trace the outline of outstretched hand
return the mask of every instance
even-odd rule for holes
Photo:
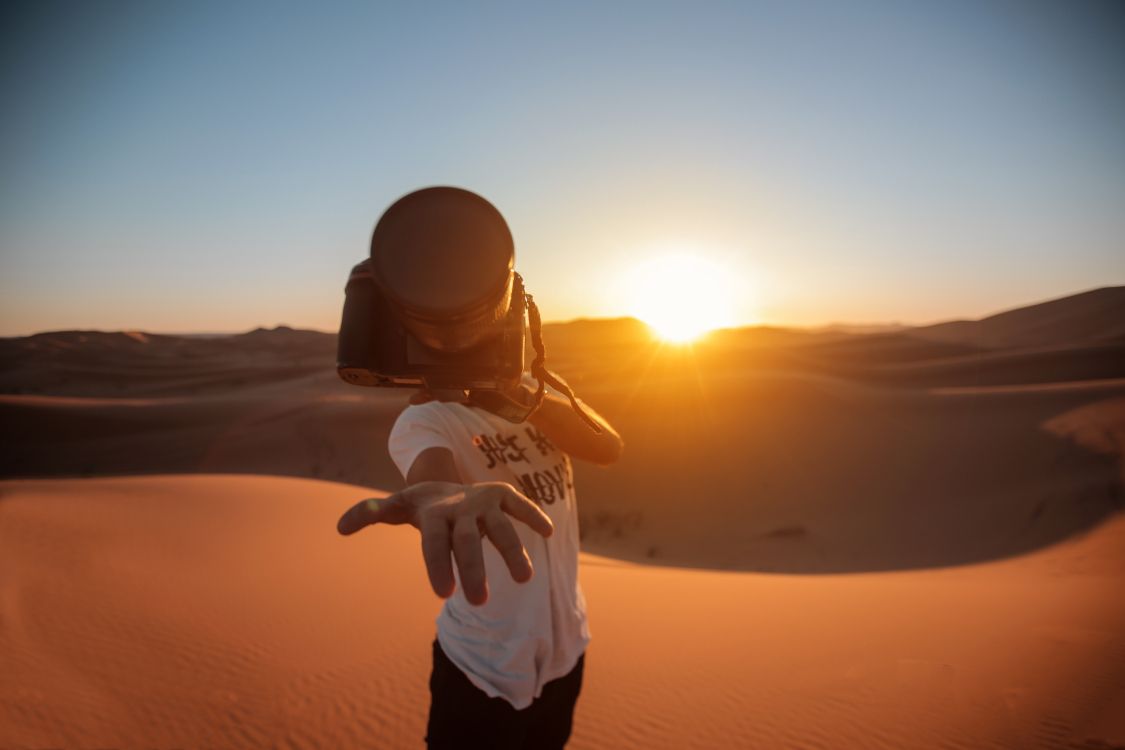
[[[428,481],[418,483],[388,497],[367,499],[351,507],[338,521],[338,533],[350,535],[369,525],[380,523],[413,525],[421,530],[423,556],[432,588],[439,597],[447,598],[454,592],[455,584],[450,554],[455,557],[466,599],[475,606],[484,603],[488,597],[481,537],[485,534],[503,557],[513,579],[523,583],[534,575],[531,562],[509,517],[519,520],[544,537],[552,534],[553,526],[548,516],[531,500],[506,483],[494,482],[466,485],[447,482]]]

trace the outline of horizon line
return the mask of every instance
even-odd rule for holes
[[[1125,284],[1109,284],[1002,309],[976,318],[953,317],[914,323],[904,322],[900,320],[856,322],[836,321],[814,324],[789,324],[764,321],[739,325],[717,327],[709,332],[744,330],[751,328],[762,328],[811,331],[838,329],[870,329],[871,333],[895,330],[920,328],[948,323],[980,321],[1005,313],[1102,291],[1125,288]],[[320,328],[295,326],[287,323],[276,323],[271,327],[260,325],[250,328],[228,331],[162,331],[133,327],[126,327],[115,329],[91,328],[57,328],[41,330],[32,332],[0,335],[0,339],[22,338],[52,333],[71,332],[110,333],[140,333],[165,336],[194,337],[220,337],[241,335],[260,330],[286,329],[336,335],[338,330],[325,330]],[[544,321],[544,325],[566,325],[584,322],[607,321],[633,321],[646,325],[644,321],[634,316],[620,315],[604,317],[587,316],[558,320]]]

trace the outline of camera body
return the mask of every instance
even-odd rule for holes
[[[344,381],[357,386],[424,388],[439,400],[465,401],[517,424],[525,421],[542,405],[548,384],[570,399],[573,410],[598,434],[602,427],[584,411],[566,382],[546,368],[541,316],[520,275],[514,271],[514,242],[504,218],[492,204],[475,193],[456,187],[429,187],[406,194],[390,206],[379,219],[372,236],[370,257],[354,266],[345,287],[345,300],[338,338],[337,372]],[[532,392],[520,386],[525,364],[525,334],[528,330],[535,355],[529,368],[539,387]]]
[[[353,267],[345,288],[345,299],[338,340],[337,372],[345,382],[358,386],[385,387],[427,388],[432,391],[503,390],[519,382],[524,369],[526,317],[522,284],[518,276],[514,277],[510,306],[492,334],[472,347],[458,351],[444,351],[425,344],[403,324],[375,279],[369,258]]]

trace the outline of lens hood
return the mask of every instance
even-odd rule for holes
[[[401,197],[384,212],[374,230],[371,242],[371,269],[376,283],[402,324],[426,346],[449,352],[471,349],[499,329],[511,305],[514,261],[514,242],[502,214],[484,198],[465,189],[443,186],[420,189]]]

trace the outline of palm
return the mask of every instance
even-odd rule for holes
[[[431,584],[436,594],[444,598],[452,594],[455,587],[451,557],[455,558],[465,596],[471,604],[480,604],[487,600],[488,590],[484,566],[481,536],[485,535],[501,554],[514,580],[521,582],[529,580],[533,573],[530,560],[509,517],[519,520],[544,537],[553,532],[552,522],[535,503],[506,483],[495,482],[467,485],[445,482],[421,482],[385,498],[364,500],[350,508],[339,520],[338,530],[341,534],[350,535],[369,525],[379,523],[415,525],[421,531],[423,556]]]

